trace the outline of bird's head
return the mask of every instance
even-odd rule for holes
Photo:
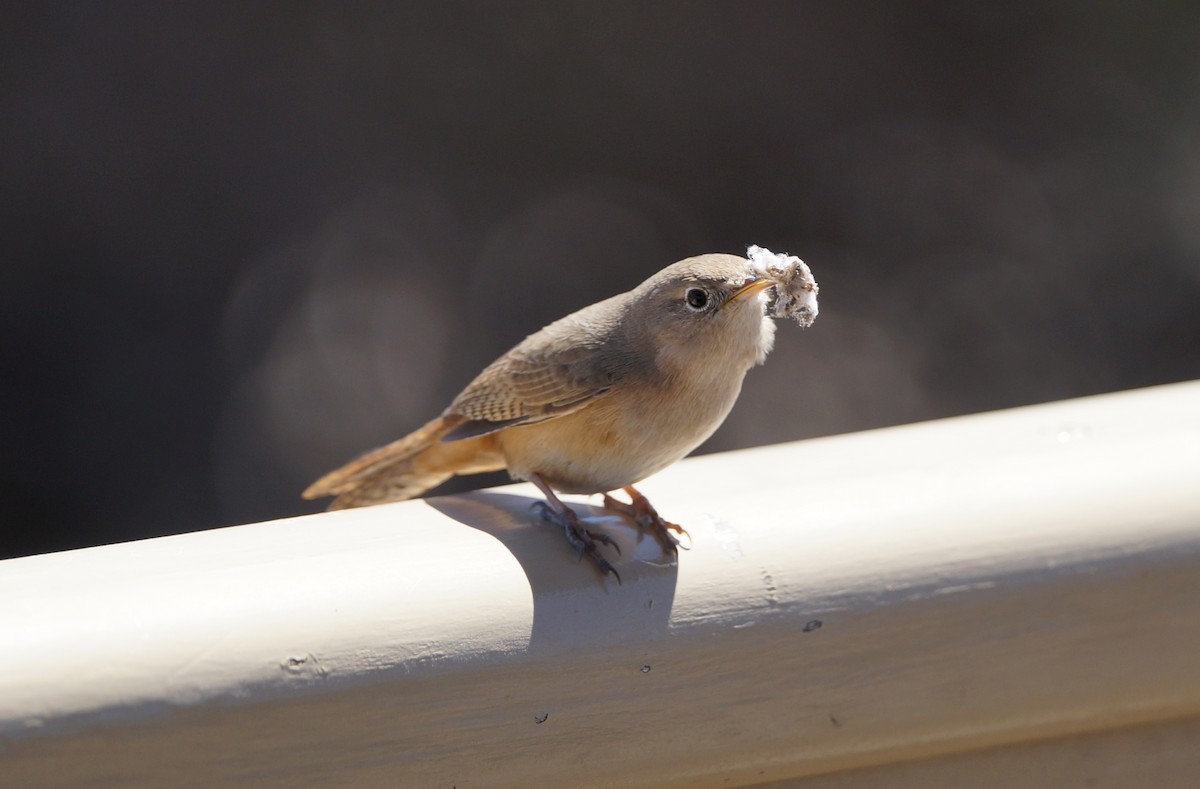
[[[774,343],[774,323],[767,315],[768,289],[777,282],[768,275],[755,270],[746,258],[726,254],[706,254],[677,262],[659,272],[633,291],[629,316],[654,346],[660,367],[670,370],[699,365],[729,369],[730,374],[741,374],[755,363],[762,363]]]

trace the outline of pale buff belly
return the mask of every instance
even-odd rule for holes
[[[630,485],[678,461],[711,435],[724,419],[735,402],[741,386],[741,376],[732,376],[733,380],[721,382],[715,389],[707,386],[704,397],[692,397],[689,392],[676,392],[672,398],[659,391],[613,392],[578,412],[534,425],[506,429],[495,436],[513,478],[528,479],[531,473],[538,473],[554,488],[562,492],[586,494],[604,492]]]

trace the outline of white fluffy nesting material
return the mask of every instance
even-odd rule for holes
[[[790,317],[794,319],[803,327],[808,327],[814,322],[818,314],[818,286],[808,266],[798,257],[775,253],[753,244],[748,248],[747,257],[755,274],[773,280],[776,284],[772,289],[775,295],[768,308],[768,314],[776,318]]]

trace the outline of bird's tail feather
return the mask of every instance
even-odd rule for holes
[[[494,435],[451,442],[439,441],[454,425],[454,421],[439,417],[400,439],[370,452],[323,476],[307,488],[302,495],[306,500],[331,495],[338,497],[328,506],[330,510],[351,508],[413,498],[459,473],[476,473],[504,468],[503,457],[496,448]]]

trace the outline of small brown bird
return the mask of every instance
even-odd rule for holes
[[[453,476],[506,469],[514,479],[531,481],[547,497],[541,515],[562,528],[569,542],[605,573],[619,574],[598,550],[597,543],[616,546],[608,536],[583,528],[574,512],[554,493],[604,494],[603,507],[630,518],[674,556],[682,528],[664,520],[632,485],[684,457],[717,429],[734,405],[747,370],[764,361],[775,340],[773,317],[791,316],[807,327],[817,315],[816,285],[806,265],[800,261],[751,246],[748,258],[724,254],[700,255],[670,265],[634,289],[582,309],[541,329],[498,358],[472,381],[441,415],[399,440],[368,453],[316,481],[302,493],[305,499],[335,495],[329,510],[370,505],[415,497]],[[622,488],[631,499],[625,504],[607,494]]]

